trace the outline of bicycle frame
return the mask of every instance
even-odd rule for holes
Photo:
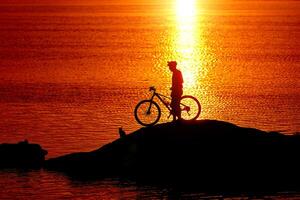
[[[170,114],[168,118],[173,114],[171,105],[172,101],[172,98],[156,92],[156,90],[154,86],[153,86],[149,88],[149,91],[152,92],[151,97],[148,99],[143,100],[139,102],[136,106],[134,110],[134,116],[138,123],[144,126],[150,126],[156,124],[159,120],[161,116],[161,109],[159,103],[159,101],[167,108]],[[200,114],[201,110],[201,106],[198,100],[194,97],[190,95],[185,95],[181,97],[180,102],[181,107],[180,105],[181,114],[180,119],[187,120],[194,120],[198,118]],[[190,114],[191,108],[190,104],[191,105],[193,106],[192,111]],[[156,97],[158,101],[154,100]],[[154,110],[152,109],[154,106]],[[184,111],[184,113],[181,112]],[[154,112],[151,111],[153,110]],[[151,114],[153,113],[154,115]]]
[[[170,100],[171,100],[171,98],[162,94],[156,92],[156,91],[155,87],[151,86],[153,87],[150,87],[150,91],[153,91],[153,94],[151,98],[150,99],[152,103],[155,96],[156,97],[157,97],[169,111],[170,113],[169,117],[170,117],[172,110],[172,109],[169,104],[168,104],[164,101],[162,97],[166,98]],[[184,106],[184,107],[183,111],[184,110],[187,108],[189,111],[189,107],[184,104],[180,102],[180,105]],[[152,104],[151,103],[147,112],[150,112]]]
[[[164,101],[162,97],[166,98],[171,100],[171,98],[161,94],[157,93],[154,91],[152,97],[150,98],[151,102],[153,101],[154,97],[157,97],[169,111],[171,113],[172,110],[170,106],[168,105],[170,104],[168,104]],[[151,108],[151,104],[149,107],[149,111]]]

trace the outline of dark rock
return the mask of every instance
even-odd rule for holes
[[[45,156],[47,153],[47,151],[41,148],[41,146],[37,144],[29,144],[27,140],[14,144],[8,144],[6,143],[0,144],[0,168],[41,168],[45,160]]]
[[[211,187],[216,188],[221,187],[242,188],[287,187],[291,188],[300,187],[300,165],[298,161],[300,150],[300,136],[285,135],[275,132],[266,132],[251,128],[243,128],[230,123],[212,120],[201,120],[201,121],[160,124],[152,127],[142,128],[94,151],[85,153],[76,153],[48,160],[45,167],[52,170],[62,171],[72,176],[89,177],[129,176],[139,180],[148,180],[174,182],[182,184],[192,183],[204,187]]]

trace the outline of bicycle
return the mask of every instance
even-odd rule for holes
[[[170,113],[168,119],[171,115],[172,109],[169,102],[165,101],[164,98],[167,99],[171,100],[171,98],[156,92],[156,88],[152,86],[148,90],[153,93],[150,99],[143,100],[139,102],[136,106],[134,110],[134,114],[136,121],[140,124],[144,126],[152,126],[156,124],[159,120],[161,116],[161,110],[158,104],[154,101],[154,97],[157,97],[161,102],[169,111]],[[198,118],[201,112],[201,106],[199,102],[195,97],[189,95],[185,95],[183,96],[182,96],[180,101],[181,115],[181,119],[187,121],[194,120]]]

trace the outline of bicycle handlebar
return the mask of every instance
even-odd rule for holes
[[[152,85],[149,89],[149,91],[154,91],[155,93],[156,89],[154,86],[153,87]]]

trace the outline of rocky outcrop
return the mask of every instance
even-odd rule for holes
[[[45,156],[47,153],[47,151],[41,148],[41,146],[37,144],[31,144],[26,140],[15,144],[0,144],[0,168],[23,168],[21,169],[28,168],[41,168],[45,160]]]
[[[129,176],[141,180],[168,181],[182,183],[195,183],[204,187],[211,187],[215,188],[219,186],[242,187],[275,187],[287,186],[296,187],[300,186],[300,165],[298,161],[300,150],[300,135],[289,136],[274,132],[265,132],[257,129],[240,127],[230,123],[212,120],[202,120],[192,122],[170,123],[160,124],[152,127],[142,128],[92,152],[75,153],[47,160],[45,167],[51,170],[62,171],[72,176],[87,177]]]

